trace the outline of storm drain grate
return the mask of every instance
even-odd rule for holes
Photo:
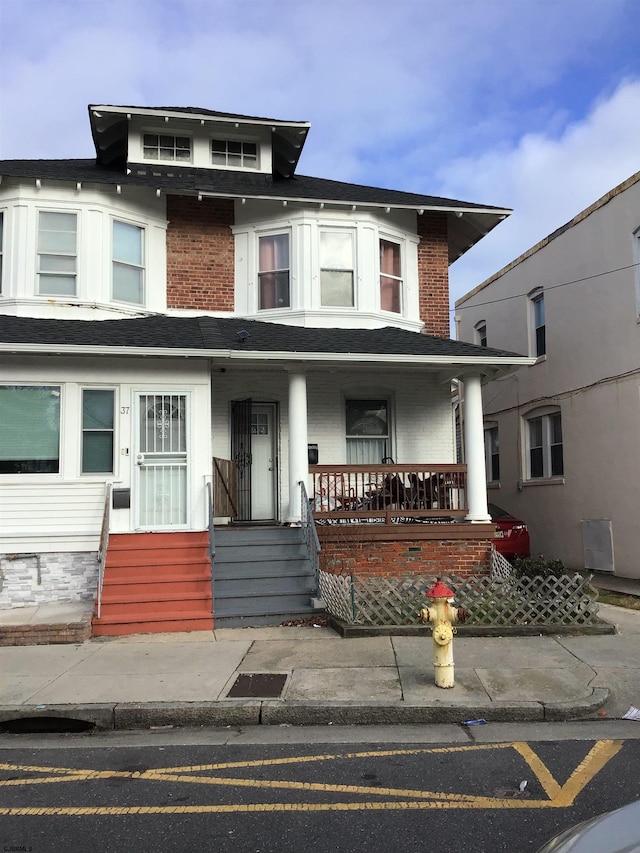
[[[280,698],[283,689],[287,679],[287,673],[255,673],[251,674],[239,674],[227,695],[232,698]]]

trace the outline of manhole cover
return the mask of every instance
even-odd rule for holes
[[[237,698],[279,698],[281,694],[287,679],[287,673],[255,673],[251,674],[243,674],[239,675],[228,693],[228,697]]]

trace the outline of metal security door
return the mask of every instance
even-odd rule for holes
[[[251,398],[239,401],[232,402],[232,438],[231,455],[237,469],[237,494],[238,498],[237,515],[235,521],[251,521],[251,470],[252,458],[251,413],[252,403]]]
[[[138,470],[137,485],[137,499],[138,527],[150,529],[186,526],[188,519],[189,471],[188,463],[187,394],[154,393],[138,395],[138,411],[139,423],[136,461]]]

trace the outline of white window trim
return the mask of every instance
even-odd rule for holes
[[[531,356],[540,359],[544,359],[547,353],[546,336],[546,304],[544,288],[538,287],[528,293],[528,315],[529,337],[529,352]],[[536,316],[536,303],[543,302],[545,313],[545,321],[544,325],[545,333],[545,349],[544,353],[537,353],[537,335]]]
[[[21,482],[28,482],[39,479],[44,478],[48,481],[53,480],[62,480],[64,476],[65,450],[65,441],[66,381],[51,381],[46,378],[39,382],[18,380],[13,382],[3,381],[0,385],[2,386],[43,387],[59,389],[59,422],[58,445],[58,472],[8,473],[0,473],[0,483],[16,483],[19,477]]]
[[[479,346],[487,347],[487,324],[486,320],[479,320],[474,326],[474,343]],[[484,338],[484,344],[482,341]]]
[[[546,482],[564,482],[564,446],[565,442],[564,431],[562,444],[563,450],[563,474],[552,474],[551,448],[552,444],[551,417],[555,415],[560,415],[562,425],[562,410],[557,406],[546,406],[526,412],[522,418],[522,425],[524,433],[523,444],[525,455],[523,468],[524,472],[524,484],[532,484]],[[543,475],[539,477],[531,477],[531,463],[530,422],[537,419],[542,419],[542,449]]]
[[[378,294],[378,300],[379,310],[386,315],[397,317],[403,317],[405,314],[405,308],[406,294],[405,296],[407,263],[406,258],[406,239],[388,234],[382,229],[378,228],[378,251],[376,256],[377,268]],[[400,252],[400,278],[385,273],[386,277],[399,281],[400,311],[398,312],[382,308],[382,273],[380,265],[380,241],[392,243],[399,246]]]
[[[194,136],[192,132],[183,131],[179,131],[174,128],[167,128],[147,127],[140,130],[139,144],[140,150],[141,162],[151,166],[155,164],[176,166],[176,167],[193,165],[194,159]],[[144,135],[170,136],[175,139],[179,137],[189,139],[190,145],[190,155],[189,159],[180,160],[175,158],[171,159],[160,158],[154,159],[145,157],[145,150]]]
[[[317,264],[317,273],[318,287],[316,297],[320,310],[327,311],[353,312],[358,310],[359,296],[358,256],[359,252],[357,228],[352,224],[345,223],[341,225],[329,225],[319,224],[317,230],[318,259]],[[353,278],[353,304],[344,306],[323,305],[322,300],[322,273],[324,268],[328,271],[333,268],[322,267],[321,235],[326,233],[341,234],[349,233],[352,237],[353,267],[351,271]],[[346,270],[334,270],[338,271],[348,271]]]
[[[34,280],[33,295],[42,300],[61,300],[65,302],[74,302],[80,299],[82,283],[81,275],[83,247],[82,218],[82,210],[76,207],[58,206],[35,207],[35,225],[34,230],[35,234],[34,255]],[[71,254],[47,252],[40,252],[39,248],[40,226],[40,213],[51,214],[70,214],[76,216],[76,229],[75,234],[76,238],[75,253]],[[74,257],[76,262],[75,267],[75,294],[65,294],[41,293],[40,288],[40,254],[56,254],[66,257]]]
[[[496,430],[498,435],[498,465],[500,466],[499,426],[497,422],[484,422],[484,440],[485,460],[487,484],[494,487],[500,485],[500,477],[497,479],[491,479],[492,469],[492,463],[491,440],[490,435],[492,430]]]
[[[116,477],[117,457],[116,449],[118,445],[118,430],[119,420],[118,387],[114,385],[96,385],[92,384],[88,385],[79,385],[79,409],[80,439],[78,448],[77,469],[79,477],[86,481],[87,478],[103,480]],[[83,423],[84,407],[84,391],[109,391],[113,392],[113,445],[112,472],[83,472],[83,437],[85,432]]]
[[[294,292],[293,275],[294,242],[291,228],[286,226],[275,228],[255,229],[252,237],[251,258],[252,280],[254,284],[251,302],[253,313],[262,317],[272,314],[280,315],[293,309],[295,296]],[[259,250],[260,238],[276,236],[286,234],[289,238],[289,306],[270,308],[260,308],[260,263]]]
[[[112,304],[119,306],[127,306],[130,310],[148,306],[148,290],[147,286],[148,270],[148,229],[146,223],[141,223],[123,216],[112,214],[109,218],[109,286],[108,301]],[[119,261],[116,263],[142,270],[142,302],[136,302],[116,299],[113,292],[114,286],[114,266],[116,262],[114,258],[114,226],[116,222],[137,228],[141,231],[142,247],[142,266],[138,266]]]
[[[342,431],[344,438],[344,445],[345,461],[347,458],[347,443],[350,438],[356,439],[361,438],[365,440],[375,440],[377,436],[350,436],[347,432],[347,422],[346,407],[348,401],[382,400],[386,402],[387,418],[387,432],[386,436],[377,438],[385,438],[387,445],[387,456],[394,458],[394,400],[393,395],[386,391],[381,391],[378,393],[372,390],[360,393],[356,390],[342,393]],[[381,459],[371,464],[381,465]]]

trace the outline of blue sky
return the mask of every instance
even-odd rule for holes
[[[0,0],[0,158],[91,157],[93,152],[86,107],[90,103],[193,106],[311,122],[312,126],[298,169],[300,173],[514,208],[514,214],[451,268],[452,302],[640,168],[640,0],[202,0],[132,0],[48,2],[44,0]]]

